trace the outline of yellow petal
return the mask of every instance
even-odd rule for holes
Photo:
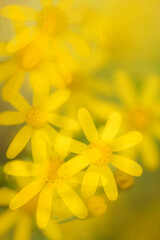
[[[57,224],[52,220],[50,220],[47,226],[43,231],[45,235],[47,238],[48,239],[59,240],[63,238],[62,232],[58,224]]]
[[[57,127],[66,129],[71,130],[78,130],[79,128],[78,122],[75,120],[67,117],[61,116],[57,114],[48,114],[47,117],[48,122],[52,124]]]
[[[25,120],[25,116],[24,114],[19,112],[7,111],[8,112],[4,112],[0,113],[0,124],[3,125],[14,125],[23,123]]]
[[[6,47],[7,49],[7,42],[0,42],[0,57],[6,57],[11,56],[7,51]]]
[[[62,184],[58,186],[58,192],[63,201],[72,213],[77,217],[81,219],[85,219],[86,218],[88,213],[87,209],[85,205],[81,199],[71,187],[66,184]]]
[[[85,108],[80,108],[78,112],[78,116],[80,124],[81,127],[85,135],[89,142],[93,142],[97,140],[98,140],[98,135],[97,130],[94,123],[92,118],[89,113]]]
[[[71,7],[75,1],[76,0],[59,0],[58,2],[58,6],[63,9],[65,10],[69,10],[70,7],[71,9]]]
[[[103,169],[103,175],[101,177],[102,184],[105,192],[109,200],[113,201],[117,199],[118,195],[118,192],[116,183],[112,172],[108,166],[105,166]],[[107,181],[107,185],[106,183]]]
[[[33,134],[31,138],[32,153],[33,159],[36,163],[40,163],[41,162],[45,159],[46,159],[47,155],[47,145],[45,137],[42,130],[38,130],[38,128]]]
[[[84,40],[78,35],[71,31],[68,31],[67,38],[72,47],[76,50],[77,53],[85,57],[89,57],[90,53],[90,50],[88,46]]]
[[[155,141],[154,140],[151,136],[144,135],[143,141],[142,142],[140,146],[142,161],[143,159],[144,164],[149,170],[153,171],[157,169],[158,169],[160,163],[159,150],[158,146],[157,146]]]
[[[39,33],[37,32],[37,28],[34,26],[27,28],[22,31],[14,37],[8,45],[7,47],[7,51],[11,53],[17,52],[18,51],[23,48],[28,44],[34,40],[38,35]]]
[[[6,212],[0,214],[0,236],[1,236],[7,232],[9,230],[10,230],[15,223],[16,219],[16,213],[10,210],[9,210],[5,211]]]
[[[65,89],[61,89],[63,90],[59,90],[54,93],[51,95],[50,96],[47,101],[45,106],[46,111],[50,112],[55,110],[57,109],[67,101],[70,95],[70,94],[69,90]]]
[[[135,104],[137,100],[136,92],[135,91],[134,86],[126,73],[120,71],[116,73],[115,78],[115,88],[120,98],[126,105],[131,106],[135,105]]]
[[[143,171],[142,167],[136,162],[125,157],[118,155],[113,155],[113,157],[110,163],[115,167],[124,172],[133,176],[141,176]]]
[[[47,124],[43,127],[42,132],[43,130],[43,134],[45,138],[49,145],[54,146],[56,140],[58,136],[58,132],[51,126],[48,124]]]
[[[83,179],[82,184],[81,192],[83,197],[87,199],[91,197],[95,194],[99,181],[100,177],[100,174],[98,173],[95,165],[90,165],[85,174]]]
[[[44,8],[47,7],[54,5],[53,4],[53,0],[40,0],[41,4]]]
[[[32,21],[36,20],[37,16],[37,11],[29,7],[23,6],[13,5],[9,5],[11,6],[6,6],[2,8],[1,8],[0,12],[2,16],[13,20],[28,21]]]
[[[37,165],[33,163],[28,161],[27,163],[27,161],[15,160],[16,161],[9,162],[5,164],[4,168],[4,172],[9,175],[26,177],[32,176],[36,176],[38,169],[38,165]]]
[[[33,129],[32,128],[28,126],[24,126],[17,134],[13,140],[12,141],[8,149],[6,154],[7,156],[7,158],[12,159],[15,157],[22,151],[29,141],[33,132]]]
[[[132,147],[140,142],[141,142],[142,138],[142,134],[140,132],[134,131],[132,132],[130,132],[117,138],[113,141],[112,146],[113,151],[117,152],[120,151],[127,149]]]
[[[30,216],[26,214],[23,214],[21,218],[18,222],[15,227],[13,236],[13,240],[21,240],[19,239],[28,240],[31,238],[32,232],[32,220]]]
[[[10,203],[10,208],[13,210],[15,210],[19,208],[25,204],[29,201],[37,194],[40,192],[44,184],[44,183],[38,180],[35,180],[24,188],[14,197]]]
[[[9,203],[14,196],[16,192],[7,188],[1,188],[0,191],[0,206],[8,206],[9,204]]]
[[[115,112],[111,114],[107,122],[102,134],[102,139],[105,140],[113,140],[116,136],[119,130],[121,122],[121,115],[119,113]]]
[[[89,165],[91,162],[96,161],[99,156],[100,155],[96,155],[95,151],[89,151],[84,154],[80,155],[79,155],[73,158],[65,163],[59,168],[58,172],[58,176],[66,178],[78,173],[79,172]]]
[[[86,145],[83,143],[77,140],[75,140],[71,138],[58,134],[56,138],[54,143],[55,147],[59,147],[58,148],[68,152],[79,153],[81,153],[87,150],[87,145]]]
[[[7,61],[6,61],[0,64],[0,83],[13,76],[15,69],[16,68],[14,62],[11,60]]]
[[[37,224],[39,228],[44,229],[47,225],[49,221],[51,212],[52,205],[53,191],[52,187],[51,187],[47,185],[47,186],[43,188],[40,194],[38,202],[37,212],[36,216]]]

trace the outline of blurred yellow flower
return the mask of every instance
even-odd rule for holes
[[[42,89],[38,89],[34,94],[32,107],[20,93],[13,96],[8,96],[9,102],[15,107],[17,111],[8,111],[0,113],[0,125],[15,125],[25,123],[25,124],[17,134],[11,143],[7,151],[7,157],[11,159],[17,156],[24,148],[31,138],[32,152],[35,160],[38,161],[40,153],[44,157],[46,153],[46,141],[51,142],[54,138],[57,133],[55,129],[51,125],[61,128],[65,128],[71,130],[76,130],[79,128],[78,124],[76,120],[65,117],[53,112],[56,110],[69,98],[69,91],[65,89],[56,91],[49,96],[49,89]]]
[[[34,199],[16,211],[13,211],[8,209],[1,213],[0,216],[1,225],[0,226],[0,237],[7,233],[10,229],[14,227],[13,238],[13,240],[21,239],[30,240],[32,235],[32,231],[34,224],[34,217],[36,209],[36,200]],[[62,238],[62,234],[60,228],[57,224],[55,224],[54,220],[50,220],[47,226],[43,231],[44,235],[50,239],[55,240],[60,239]],[[1,188],[0,191],[0,206],[3,207],[8,207],[9,203],[13,197],[16,193],[16,192],[7,188]]]
[[[119,170],[117,170],[115,176],[116,183],[119,189],[125,190],[126,189],[130,188],[134,183],[135,182],[134,177],[127,174]]]
[[[79,54],[87,56],[89,55],[89,49],[87,45],[84,40],[78,36],[73,29],[73,25],[74,19],[72,19],[72,14],[69,14],[72,5],[74,1],[72,0],[58,0],[57,4],[53,4],[52,0],[40,0],[42,6],[42,10],[38,11],[32,8],[24,6],[10,5],[12,6],[6,6],[1,9],[1,15],[10,19],[14,20],[18,20],[24,22],[28,21],[32,23],[34,21],[34,26],[27,27],[22,31],[8,44],[7,49],[10,52],[14,52],[24,47],[31,42],[36,39],[45,37],[47,42],[45,43],[55,46],[59,49],[69,49],[66,41],[76,50]]]
[[[96,217],[102,216],[106,213],[107,209],[107,205],[105,200],[104,197],[96,195],[88,199],[87,204],[88,210],[91,215],[91,216]]]
[[[17,209],[23,206],[35,196],[39,194],[38,204],[36,216],[37,222],[39,228],[45,228],[48,224],[51,212],[52,206],[52,202],[60,196],[62,200],[73,214],[77,217],[84,220],[87,216],[87,209],[84,203],[76,193],[69,185],[70,180],[64,175],[59,176],[58,171],[59,167],[63,164],[63,158],[58,154],[54,153],[49,157],[46,155],[45,161],[40,164],[18,160],[16,160],[6,164],[4,168],[5,173],[15,176],[24,177],[30,177],[32,176],[36,178],[18,193],[12,200],[10,203],[10,208],[13,210]]]
[[[142,134],[139,132],[130,132],[122,136],[115,138],[118,132],[121,122],[121,115],[115,112],[110,116],[108,121],[103,131],[101,138],[99,138],[95,125],[89,113],[86,109],[82,108],[78,112],[79,117],[79,121],[84,133],[86,137],[90,143],[88,146],[78,141],[70,139],[66,137],[59,137],[59,141],[58,139],[57,142],[61,147],[80,154],[62,165],[58,171],[59,176],[63,175],[70,176],[77,173],[88,166],[89,166],[84,176],[82,183],[82,188],[81,190],[83,197],[88,198],[94,195],[100,180],[101,180],[105,192],[108,198],[113,201],[117,199],[118,193],[116,183],[113,175],[109,165],[110,164],[119,169],[131,175],[136,176],[140,176],[143,170],[139,164],[129,159],[118,154],[117,153],[123,150],[130,148],[138,143],[142,140]]]
[[[159,134],[158,129],[160,125],[160,112],[159,103],[160,105],[159,93],[160,89],[159,78],[155,76],[150,76],[147,80],[142,83],[142,87],[139,92],[135,86],[134,81],[133,84],[129,76],[124,72],[120,71],[115,74],[115,80],[114,89],[117,94],[117,96],[120,101],[120,106],[114,106],[121,110],[122,115],[124,118],[124,128],[128,130],[135,130],[143,132],[143,140],[139,146],[139,147],[133,150],[133,155],[135,156],[140,155],[145,166],[150,170],[156,170],[159,165],[159,153],[158,146],[155,140],[156,138],[159,139]]]

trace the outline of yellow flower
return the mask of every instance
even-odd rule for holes
[[[155,141],[156,138],[159,139],[159,133],[158,128],[160,124],[160,115],[159,106],[160,102],[159,97],[160,86],[159,82],[159,78],[155,76],[149,76],[148,79],[143,82],[142,83],[140,91],[137,90],[136,87],[129,77],[125,72],[120,71],[115,74],[115,80],[114,89],[120,101],[120,106],[116,106],[121,109],[121,112],[124,118],[124,128],[128,130],[137,130],[143,132],[143,140],[138,148],[134,150],[132,154],[135,156],[140,155],[143,162],[146,167],[150,170],[156,170],[159,165],[159,152],[157,143]]]
[[[121,121],[121,117],[119,113],[113,113],[109,118],[104,129],[101,137],[99,137],[94,123],[90,115],[86,109],[82,108],[79,111],[79,121],[84,133],[90,144],[88,145],[75,140],[72,140],[66,137],[59,137],[59,141],[58,139],[57,142],[62,148],[67,148],[71,151],[80,154],[67,162],[61,166],[58,172],[59,176],[64,174],[69,177],[70,176],[77,173],[88,166],[88,168],[84,176],[82,183],[82,187],[81,191],[83,196],[86,198],[93,196],[96,191],[98,184],[101,179],[105,193],[110,200],[117,200],[118,194],[116,183],[114,177],[110,168],[110,164],[119,169],[131,175],[136,176],[140,176],[142,173],[142,169],[140,165],[132,160],[129,159],[118,154],[121,151],[129,148],[135,145],[141,141],[142,137],[141,132],[130,132],[122,136],[115,138],[118,132],[120,125]]]
[[[17,156],[24,148],[31,138],[32,152],[35,160],[38,161],[40,155],[45,157],[46,149],[46,141],[50,142],[54,141],[55,136],[57,133],[55,129],[51,125],[61,128],[63,128],[71,130],[75,130],[79,128],[78,123],[73,119],[68,118],[55,113],[53,112],[56,110],[68,99],[69,95],[69,91],[65,89],[57,91],[49,96],[49,89],[42,88],[41,90],[37,89],[38,92],[34,92],[33,104],[32,107],[20,93],[19,93],[10,97],[8,95],[9,102],[15,107],[17,111],[8,111],[0,113],[0,125],[16,125],[24,123],[25,124],[19,131],[11,143],[7,151],[7,157],[11,159]]]
[[[6,164],[4,168],[5,173],[15,176],[24,177],[34,177],[34,180],[24,188],[14,197],[10,203],[10,208],[13,210],[17,209],[23,206],[35,196],[39,193],[36,217],[39,228],[45,228],[48,224],[51,212],[52,206],[52,201],[54,206],[54,200],[60,197],[65,204],[73,214],[77,217],[84,220],[87,216],[87,209],[84,203],[76,193],[69,185],[70,179],[66,178],[65,175],[59,177],[58,172],[59,167],[63,164],[63,157],[55,153],[48,158],[46,154],[46,161],[39,164],[17,160],[11,162]]]
[[[19,20],[23,22],[28,21],[35,24],[26,28],[18,34],[16,36],[8,45],[7,50],[10,52],[14,52],[24,47],[29,43],[36,39],[45,37],[47,42],[55,46],[59,49],[68,49],[68,43],[71,44],[74,49],[79,53],[83,55],[88,56],[89,52],[88,46],[86,44],[73,30],[72,32],[73,27],[73,23],[74,19],[72,19],[72,14],[69,14],[71,6],[74,1],[72,0],[59,0],[57,4],[53,4],[52,0],[40,0],[42,6],[42,10],[38,11],[32,8],[24,6],[10,5],[12,6],[6,6],[1,9],[1,15],[5,17],[9,18],[13,20]],[[68,42],[66,45],[66,41]]]
[[[127,174],[119,170],[117,170],[115,176],[115,178],[117,185],[119,188],[120,189],[124,190],[130,188],[132,185],[133,187],[133,185],[135,181],[134,177]]]
[[[36,200],[34,199],[31,201],[23,207],[16,211],[8,210],[10,209],[4,210],[5,211],[0,214],[0,219],[1,223],[0,228],[0,237],[1,237],[14,227],[13,236],[13,240],[21,239],[30,240],[32,235],[32,229],[34,226],[34,217],[35,213],[36,205],[35,206]],[[47,226],[43,231],[44,235],[50,239],[60,239],[62,238],[62,234],[60,228],[55,222],[54,220],[50,220]],[[16,193],[14,191],[7,188],[1,188],[0,191],[0,206],[3,207],[8,207],[10,201]]]
[[[107,205],[105,199],[101,196],[96,195],[88,199],[87,204],[88,210],[91,215],[91,216],[96,217],[102,216],[106,213],[107,209]]]

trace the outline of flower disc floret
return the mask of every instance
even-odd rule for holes
[[[41,128],[46,122],[45,114],[40,108],[36,107],[31,107],[27,113],[26,116],[26,121],[28,125],[34,128]]]

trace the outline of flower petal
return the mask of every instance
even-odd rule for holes
[[[47,7],[54,5],[53,4],[53,0],[40,0],[41,4],[44,8]]]
[[[96,190],[97,189],[100,178],[100,174],[97,171],[97,169],[95,165],[90,165],[85,174],[83,179],[82,184],[81,192],[83,197],[87,199],[91,197],[95,194]]]
[[[96,155],[95,151],[89,150],[91,151],[86,152],[85,154],[79,155],[73,158],[66,162],[59,168],[58,172],[58,176],[66,178],[71,176],[79,172],[89,165],[91,162],[96,161],[100,154]]]
[[[141,148],[140,147],[141,152],[141,156],[145,166],[150,170],[154,171],[154,170],[158,169],[160,163],[159,156],[159,151],[158,147],[155,142],[154,139],[151,138],[151,136],[144,135],[143,141],[142,142],[140,146]]]
[[[58,224],[57,224],[52,220],[50,220],[47,226],[43,231],[47,238],[48,239],[59,240],[63,238],[62,232]]]
[[[2,213],[1,212],[0,219],[0,223],[1,221],[0,228],[0,236],[1,236],[7,232],[15,223],[17,215],[16,214],[16,213],[10,210],[8,210],[6,211]]]
[[[14,5],[9,5],[11,6],[6,6],[2,8],[1,8],[0,12],[2,16],[13,20],[28,21],[32,21],[36,20],[37,16],[37,11],[32,8],[24,6]]]
[[[25,120],[25,116],[24,114],[20,112],[11,111],[8,111],[0,113],[0,125],[14,125],[23,123]]]
[[[30,216],[26,214],[23,214],[21,218],[16,225],[14,230],[13,239],[16,240],[22,239],[25,240],[29,240],[32,234],[32,220]]]
[[[58,6],[63,9],[65,10],[69,10],[70,7],[71,9],[71,7],[75,1],[76,0],[59,0],[58,2]]]
[[[69,90],[65,89],[61,89],[63,90],[59,90],[54,93],[51,95],[50,96],[47,101],[45,105],[46,107],[45,106],[46,111],[50,112],[53,111],[57,109],[67,101],[70,95],[70,94]]]
[[[105,192],[107,196],[110,199],[108,200],[114,201],[116,200],[118,196],[118,192],[116,183],[112,172],[108,166],[105,166],[103,169],[103,175],[101,177],[102,184]],[[107,181],[107,185],[106,183]]]
[[[12,60],[8,60],[10,61],[7,61],[0,63],[0,83],[9,78],[12,76],[13,76],[15,69],[16,68],[14,62]]]
[[[58,186],[58,192],[63,201],[70,210],[74,215],[81,219],[85,219],[86,218],[88,213],[87,209],[85,205],[81,199],[71,187],[66,184],[62,184]]]
[[[57,127],[66,129],[71,130],[78,130],[79,128],[78,122],[75,120],[71,118],[62,116],[57,114],[53,114],[52,113],[48,114],[47,118],[48,122],[52,124]]]
[[[4,172],[9,175],[17,176],[21,177],[19,176],[25,177],[36,176],[38,169],[38,165],[35,164],[31,162],[27,161],[15,160],[16,161],[9,162],[5,164],[4,168]]]
[[[20,130],[12,141],[8,149],[6,154],[7,156],[7,158],[12,159],[18,155],[24,148],[30,139],[33,132],[33,129],[30,127],[26,125],[27,126],[25,126]]]
[[[24,188],[17,194],[16,195],[12,200],[10,203],[10,208],[13,210],[15,210],[19,208],[25,204],[29,201],[37,194],[40,192],[44,184],[44,183],[38,180],[35,180]]]
[[[102,134],[102,139],[105,140],[113,140],[116,136],[119,130],[121,122],[121,115],[119,113],[115,112],[111,114],[107,122]]]
[[[52,204],[53,193],[53,189],[49,186],[47,184],[47,186],[43,188],[41,192],[39,197],[37,211],[36,218],[37,220],[37,224],[39,228],[44,229],[47,225],[49,221],[51,212]]]
[[[7,48],[7,42],[0,42],[0,57],[7,57],[11,55],[7,52],[6,46]]]
[[[87,145],[86,145],[83,143],[77,140],[58,134],[56,139],[55,140],[54,145],[60,149],[64,150],[64,151],[76,153],[81,153],[87,150]]]
[[[16,192],[10,189],[3,187],[5,188],[0,188],[0,206],[8,206],[10,201],[11,201],[11,199],[15,196]]]
[[[34,40],[38,35],[39,34],[36,27],[34,26],[27,28],[22,31],[14,37],[8,45],[7,47],[7,51],[11,53],[17,52],[18,51]]]
[[[92,118],[88,111],[84,108],[80,108],[78,112],[78,116],[80,124],[81,127],[85,135],[89,142],[93,142],[97,140],[98,140],[98,135],[97,130],[94,123]]]
[[[143,171],[142,167],[136,162],[125,157],[118,155],[113,155],[113,157],[110,163],[115,167],[124,172],[133,176],[141,176]]]
[[[88,46],[84,40],[78,35],[75,33],[71,31],[68,31],[67,38],[72,47],[75,49],[77,53],[85,57],[89,57],[90,53],[90,50]]]
[[[135,90],[131,80],[129,79],[128,75],[124,72],[119,71],[119,72],[116,73],[115,78],[115,87],[118,94],[121,100],[128,106],[133,106],[137,102],[137,98]]]
[[[120,151],[127,149],[131,147],[132,147],[140,142],[141,142],[142,138],[142,134],[141,133],[137,131],[133,131],[119,137],[114,140],[113,139],[112,147],[113,151],[117,152]]]

